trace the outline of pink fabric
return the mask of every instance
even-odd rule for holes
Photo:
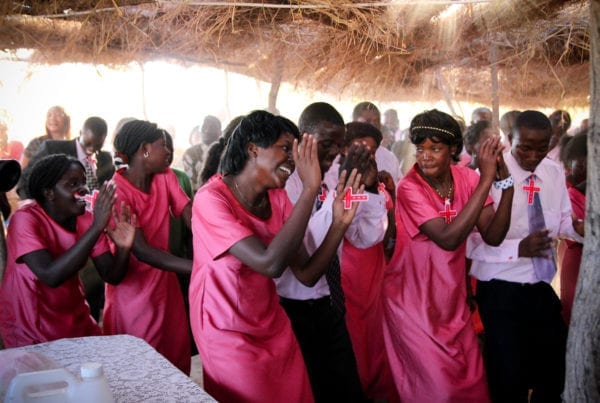
[[[563,307],[562,314],[566,323],[569,324],[570,320],[576,287],[580,268],[583,244],[567,240],[561,267],[560,280],[560,296]],[[568,192],[570,197],[573,213],[579,219],[585,219],[585,210],[586,198],[585,194],[573,187],[569,187]]]
[[[116,286],[106,285],[104,316],[104,331],[108,334],[129,334],[142,338],[187,375],[190,370],[191,362],[190,343],[185,306],[177,277],[175,273],[158,269],[137,260],[132,253],[126,277]],[[138,225],[141,229],[148,244],[158,249],[168,251],[170,223],[170,208],[175,216],[179,216],[185,206],[189,203],[189,199],[179,185],[176,175],[169,169],[166,173],[154,175],[149,193],[142,191],[131,184],[123,175],[123,170],[116,173],[113,178],[116,185],[117,197],[116,206],[123,201],[132,207],[137,217]]]
[[[341,277],[345,298],[346,314],[345,319],[355,355],[360,379],[365,395],[370,399],[384,399],[390,402],[397,401],[397,396],[387,361],[383,336],[381,294],[385,261],[383,246],[380,242],[368,248],[363,249],[355,247],[346,238],[343,242],[341,264]]]
[[[13,159],[20,162],[24,149],[23,144],[19,141],[9,141],[4,149],[0,149],[0,159]]]
[[[386,271],[383,288],[384,334],[389,363],[402,402],[485,402],[489,400],[482,359],[466,300],[465,242],[456,251],[445,251],[419,231],[419,226],[430,220],[440,217],[439,212],[444,209],[444,202],[420,176],[413,167],[397,187],[396,219],[397,231],[396,249]],[[460,212],[469,199],[478,183],[479,176],[468,168],[451,166],[455,189],[451,208]],[[489,197],[485,205],[493,201]]]
[[[204,387],[217,400],[225,402],[313,402],[311,389],[302,356],[287,316],[280,305],[273,280],[244,265],[228,252],[229,248],[242,239],[253,235],[268,245],[291,213],[292,205],[283,189],[271,190],[269,194],[272,211],[271,217],[265,220],[259,218],[246,211],[237,201],[220,178],[206,184],[198,190],[194,201],[192,225],[194,244],[194,265],[190,287],[190,315],[193,334],[202,359],[204,374]]]
[[[7,265],[0,291],[0,329],[5,345],[9,348],[50,341],[62,338],[101,335],[101,330],[90,314],[90,309],[84,297],[84,290],[77,273],[57,287],[53,288],[46,285],[37,277],[21,259],[25,255],[38,250],[47,250],[53,258],[57,258],[71,248],[93,223],[93,216],[87,211],[77,219],[76,232],[72,233],[57,224],[36,202],[25,205],[15,212],[8,228],[7,239]],[[106,237],[102,235],[92,250],[91,257],[95,257],[110,251]]]

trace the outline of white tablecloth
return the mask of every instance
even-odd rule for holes
[[[117,402],[216,402],[202,388],[173,365],[142,339],[127,335],[116,335],[63,339],[35,345],[20,347],[19,350],[40,353],[52,359],[75,375],[79,375],[81,364],[94,361],[102,363],[107,380]]]

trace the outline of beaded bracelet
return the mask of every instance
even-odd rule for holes
[[[494,187],[497,189],[501,190],[505,190],[513,186],[514,184],[514,180],[511,174],[509,177],[508,177],[503,180],[498,181],[494,181]]]

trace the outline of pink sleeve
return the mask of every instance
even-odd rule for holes
[[[194,250],[198,241],[203,244],[211,258],[215,258],[221,255],[237,242],[254,234],[238,217],[234,210],[235,209],[225,195],[215,190],[213,186],[207,189],[200,190],[194,200],[193,207],[193,213],[192,228],[194,235]]]
[[[397,193],[397,203],[398,215],[402,221],[410,237],[414,237],[420,233],[419,227],[427,221],[440,217],[438,210],[431,202],[428,198],[421,186],[410,180],[403,180],[398,188]]]
[[[15,259],[18,263],[22,262],[21,257],[34,251],[48,249],[45,242],[47,238],[44,234],[43,228],[44,224],[38,220],[36,216],[30,212],[32,210],[17,210],[11,219],[10,225],[11,227],[10,235],[7,239],[7,243],[12,242],[15,246]]]
[[[164,175],[164,177],[169,197],[169,204],[171,208],[172,213],[177,217],[179,217],[186,205],[191,201],[179,184],[177,177],[173,171],[169,167]]]

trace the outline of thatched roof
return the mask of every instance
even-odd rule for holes
[[[184,63],[196,63],[224,68],[269,81],[282,80],[305,88],[378,101],[392,101],[448,98],[491,104],[492,84],[492,66],[497,69],[499,99],[503,105],[547,107],[588,105],[589,88],[589,1],[522,0],[473,1],[407,0],[371,1],[329,0],[233,1],[47,0],[43,1],[7,0],[0,5],[0,48],[36,48],[35,61],[50,63],[73,61],[114,64],[169,58]]]

